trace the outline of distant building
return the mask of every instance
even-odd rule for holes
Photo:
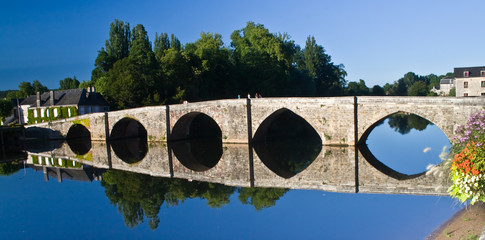
[[[454,68],[454,75],[456,90],[456,97],[479,96],[485,96],[485,66],[480,66],[478,67],[474,67]]]
[[[455,78],[453,77],[445,77],[440,80],[440,85],[438,88],[434,87],[433,88],[431,91],[441,96],[445,96],[449,95],[450,91],[454,86],[455,88]]]
[[[109,111],[109,105],[102,95],[94,91],[94,88],[87,89],[77,89],[61,90],[46,92],[42,94],[38,93],[34,95],[29,96],[20,103],[20,111],[18,111],[21,117],[22,124],[26,123],[31,124],[49,121],[57,119],[66,118],[89,113],[102,112]]]

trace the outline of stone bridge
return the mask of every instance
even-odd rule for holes
[[[309,123],[318,134],[322,140],[323,145],[342,145],[355,146],[368,134],[379,121],[394,113],[403,112],[417,115],[428,120],[440,128],[448,138],[452,138],[455,128],[459,125],[465,123],[471,113],[477,112],[485,107],[485,98],[455,98],[433,97],[333,97],[329,98],[266,98],[246,100],[247,99],[221,100],[164,106],[146,107],[103,113],[87,114],[72,118],[27,126],[32,131],[36,128],[52,130],[46,138],[57,139],[66,138],[73,125],[82,125],[90,132],[92,140],[96,141],[130,136],[137,133],[134,126],[142,126],[146,132],[148,141],[166,141],[172,132],[183,132],[198,115],[206,115],[216,123],[222,133],[223,143],[248,143],[264,120],[273,121],[281,112],[290,112],[299,116]]]
[[[446,194],[446,176],[441,172],[436,170],[410,176],[396,172],[386,167],[370,154],[364,143],[371,130],[383,119],[392,114],[400,112],[415,114],[429,120],[437,126],[450,138],[458,125],[465,123],[470,114],[482,110],[485,105],[485,98],[400,97],[333,97],[331,98],[271,98],[222,100],[153,107],[147,107],[104,113],[91,114],[46,123],[27,126],[27,135],[42,135],[50,139],[73,139],[84,136],[90,136],[90,144],[83,150],[66,147],[51,151],[50,155],[65,158],[74,158],[98,167],[127,170],[157,176],[173,177],[223,183],[227,185],[318,189],[327,191],[350,192],[369,192],[423,194]],[[296,115],[310,125],[320,137],[323,147],[318,156],[305,170],[292,177],[282,177],[268,168],[254,151],[252,145],[253,137],[259,131],[264,131],[272,122],[286,114]],[[199,124],[201,118],[205,119],[206,125],[195,127],[219,132],[225,147],[220,160],[212,167],[203,170],[187,167],[183,159],[179,159],[172,152],[171,142],[182,139],[190,135],[193,127]],[[135,152],[140,149],[129,150],[127,145],[117,146],[109,142],[118,139],[127,139],[138,136],[145,136],[149,146],[146,154],[133,161],[120,158],[117,153],[125,151]]]

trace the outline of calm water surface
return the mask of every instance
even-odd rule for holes
[[[24,168],[11,175],[0,177],[0,223],[0,231],[4,239],[87,239],[104,239],[108,238],[131,239],[137,238],[152,239],[368,239],[423,239],[462,207],[454,200],[446,196],[427,196],[338,193],[310,190],[263,189],[257,188],[238,188],[209,183],[191,182],[184,179],[162,179],[140,174],[109,170],[103,174],[103,181],[77,181],[65,179],[60,183],[54,177],[45,182],[42,170]],[[439,154],[448,143],[446,139],[437,141],[445,135],[433,125],[429,125],[423,130],[396,128],[409,133],[404,135],[389,126],[390,120],[386,120],[369,135],[367,143],[373,154],[386,165],[397,171],[408,174],[426,171],[427,164],[439,164]],[[419,142],[411,151],[407,146]],[[388,140],[388,136],[394,136],[398,140]],[[427,140],[422,134],[429,136],[434,140]]]

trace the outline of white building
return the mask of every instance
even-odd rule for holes
[[[480,66],[478,67],[472,67],[454,68],[454,74],[456,90],[456,97],[479,96],[485,96],[485,66]]]

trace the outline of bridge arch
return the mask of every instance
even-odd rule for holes
[[[115,154],[122,160],[127,163],[132,164],[137,163],[142,160],[146,156],[148,152],[147,135],[147,131],[143,125],[140,122],[133,118],[128,117],[124,117],[117,122],[113,127],[110,134],[109,138],[110,144]]]
[[[66,140],[72,152],[73,152],[77,155],[84,155],[89,152],[92,146],[91,143],[91,134],[89,130],[82,124],[73,124],[69,129],[67,134],[66,135]]]
[[[369,126],[359,137],[358,141],[358,145],[366,144],[365,143],[370,133],[387,118],[391,116],[396,114],[413,115],[417,116],[424,119],[437,126],[442,131],[444,130],[440,128],[440,127],[431,120],[418,114],[406,112],[404,111],[397,111],[392,113],[385,115],[387,116],[382,117]],[[451,137],[447,135],[448,139],[451,139]],[[373,121],[375,120],[370,120]]]
[[[147,132],[145,127],[137,120],[133,118],[128,117],[124,117],[114,124],[109,137],[109,140],[116,140],[130,138],[138,137],[143,138],[147,138]]]
[[[212,168],[218,164],[222,156],[222,132],[218,124],[209,116],[201,112],[191,112],[182,116],[174,125],[169,141],[171,141],[171,147],[178,160],[187,168],[197,172],[206,171]]]
[[[386,103],[378,100],[372,103],[373,98],[359,98],[358,111],[358,144],[362,144],[366,139],[371,130],[381,121],[391,115],[397,113],[414,114],[429,121],[435,125],[451,140],[453,136],[454,129],[457,124],[456,120],[454,106],[446,106],[444,107],[437,102],[429,103],[423,100],[429,100],[429,96],[427,99],[415,97],[400,99],[398,98],[388,97]]]
[[[322,141],[319,135],[311,125],[303,118],[287,108],[281,108],[268,116],[260,125],[256,131],[253,140],[253,145],[257,155],[267,168],[279,176],[288,179],[298,174],[306,169],[314,161],[321,151],[322,147]]]

